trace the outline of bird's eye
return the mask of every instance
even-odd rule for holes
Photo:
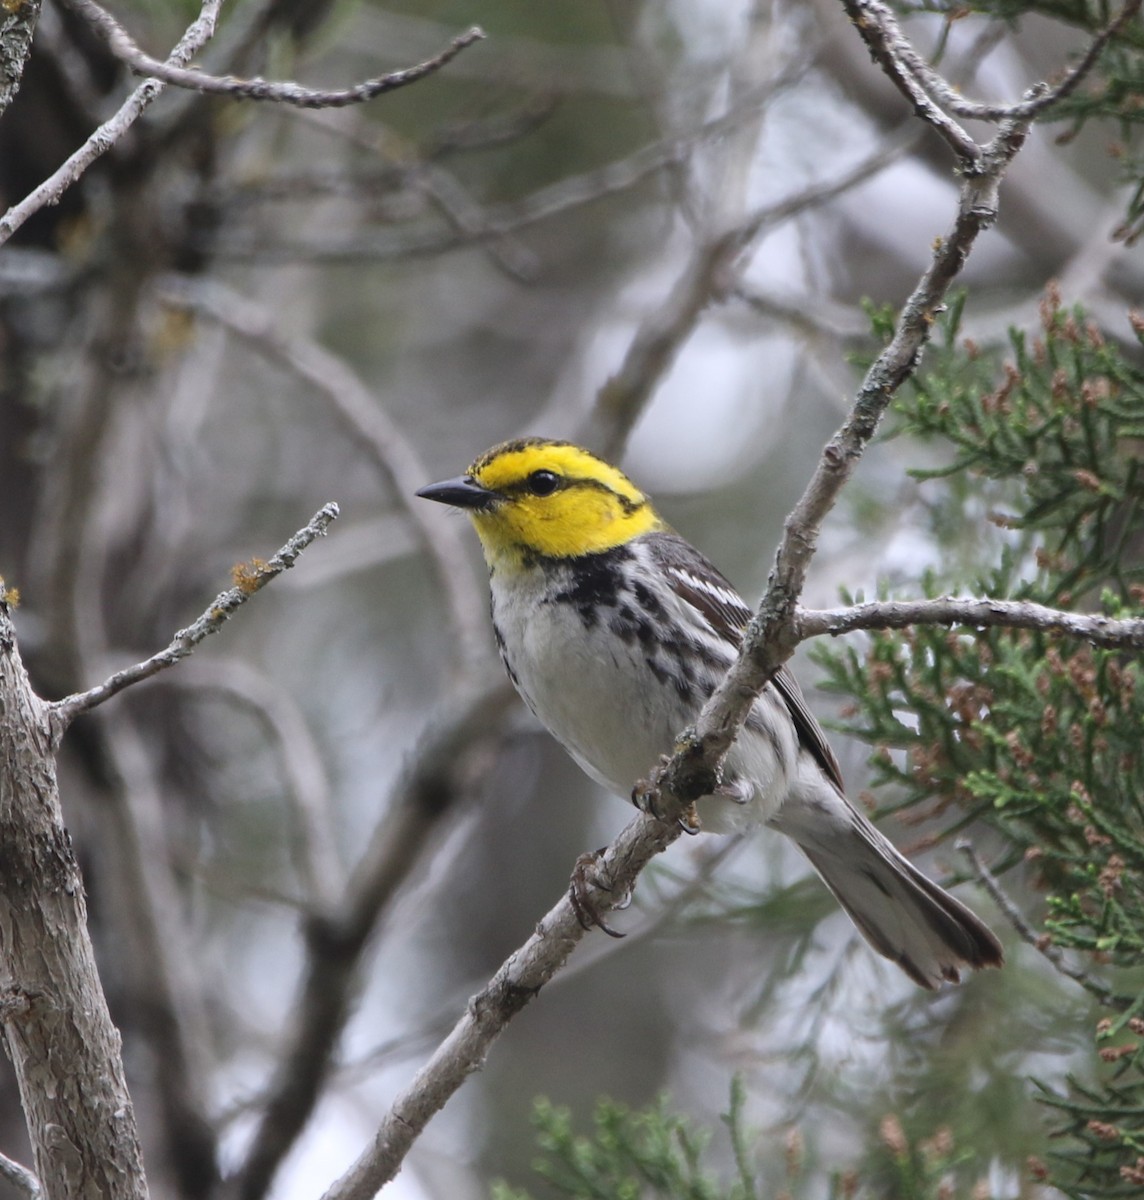
[[[551,495],[558,487],[560,480],[557,474],[548,470],[539,470],[532,473],[528,478],[527,482],[528,490],[534,495],[543,497]]]

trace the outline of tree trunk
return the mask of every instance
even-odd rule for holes
[[[6,1047],[14,1065],[34,1153],[34,1163],[46,1200],[146,1197],[146,1189],[134,1113],[124,1078],[120,1035],[111,1022],[87,931],[84,889],[60,808],[49,710],[32,691],[19,656],[7,607],[0,601],[0,1015]]]

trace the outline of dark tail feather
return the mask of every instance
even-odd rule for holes
[[[810,800],[791,795],[773,824],[797,843],[873,949],[894,962],[918,985],[933,989],[945,981],[959,982],[961,969],[1001,966],[1004,950],[993,932],[966,906],[928,878],[906,858],[826,781]]]

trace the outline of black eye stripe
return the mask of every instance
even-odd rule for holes
[[[590,489],[604,492],[613,497],[629,516],[648,504],[645,497],[634,500],[617,491],[600,480],[588,477],[570,478],[546,469],[538,469],[518,482],[501,489],[504,494],[527,494],[545,497],[554,494],[557,490]]]

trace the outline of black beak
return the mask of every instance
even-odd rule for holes
[[[497,493],[485,488],[467,475],[429,485],[417,491],[417,496],[460,508],[478,510],[490,507],[497,497]]]

